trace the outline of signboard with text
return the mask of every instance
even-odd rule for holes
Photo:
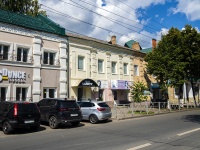
[[[5,81],[14,82],[20,83],[21,82],[25,82],[26,80],[26,73],[22,71],[14,71],[3,68],[3,69],[0,70],[0,82],[4,81],[5,79]]]

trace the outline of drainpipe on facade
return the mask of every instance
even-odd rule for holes
[[[69,58],[70,54],[69,45],[69,40],[67,36],[67,46],[68,50],[67,55],[67,71],[66,69],[67,73],[67,97],[70,98],[71,98],[70,92],[70,88],[71,82],[70,83],[71,74],[70,61],[70,56]]]

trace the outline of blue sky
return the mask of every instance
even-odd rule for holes
[[[142,48],[146,48],[151,47],[151,41],[153,37],[159,41],[161,37],[161,33],[166,34],[171,27],[175,27],[181,30],[187,24],[189,24],[196,28],[199,33],[200,27],[200,0],[132,0],[66,0],[39,0],[40,3],[43,4],[42,9],[46,10],[49,17],[51,19],[65,28],[67,32],[72,32],[77,33],[95,38],[106,41],[109,41],[112,35],[117,35],[117,43],[120,45],[124,45],[124,43],[132,39],[139,42]]]

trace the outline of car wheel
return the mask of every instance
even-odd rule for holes
[[[50,128],[54,129],[58,128],[58,122],[56,117],[55,116],[51,116],[49,119],[49,124]]]
[[[37,131],[40,126],[41,125],[39,125],[35,125],[37,126],[33,126],[29,127],[32,128],[30,129],[35,131],[36,129]]]
[[[89,119],[90,123],[95,124],[98,122],[98,119],[96,115],[90,115]]]
[[[13,130],[13,129],[9,123],[10,122],[5,121],[7,122],[4,122],[2,128],[3,126],[3,130],[4,134],[10,134]]]
[[[108,119],[106,119],[102,121],[107,122],[108,122]]]
[[[79,122],[72,122],[70,123],[74,126],[77,126],[81,123]]]

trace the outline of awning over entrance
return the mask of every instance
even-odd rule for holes
[[[90,79],[85,79],[81,81],[78,86],[80,87],[84,86],[93,87],[98,87],[98,85],[94,80]]]
[[[160,87],[159,83],[151,83],[151,87],[152,89],[156,89],[160,88]]]

